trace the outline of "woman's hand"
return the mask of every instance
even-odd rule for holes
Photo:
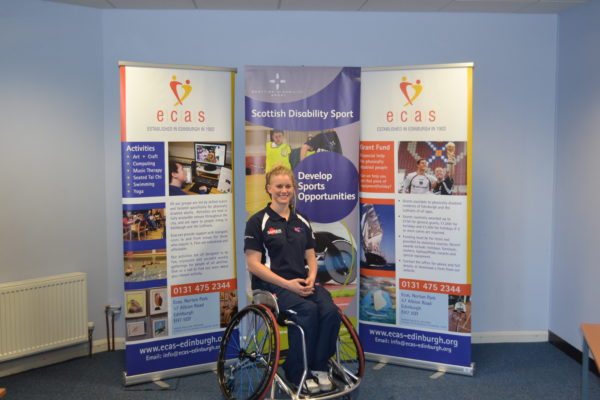
[[[310,280],[306,279],[297,278],[297,279],[288,280],[288,285],[287,289],[299,295],[300,296],[305,297],[310,295],[314,293],[314,282],[310,282]]]

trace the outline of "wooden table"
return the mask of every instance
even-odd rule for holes
[[[597,368],[600,370],[600,324],[581,324],[581,328],[583,333],[582,364],[582,399],[589,399],[589,351],[593,354]]]

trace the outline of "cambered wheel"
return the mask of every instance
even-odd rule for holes
[[[265,306],[257,304],[247,306],[234,316],[224,333],[218,357],[217,370],[219,385],[224,397],[230,400],[259,400],[263,398],[271,385],[276,372],[279,360],[279,336],[278,327],[272,312]]]
[[[334,357],[338,364],[341,365],[344,370],[357,378],[362,378],[365,370],[365,361],[363,349],[357,334],[350,320],[340,311],[342,319],[342,321],[338,338],[337,349],[336,355]]]

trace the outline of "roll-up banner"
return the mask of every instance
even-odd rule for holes
[[[296,209],[309,219],[315,236],[318,267],[317,282],[329,290],[335,302],[351,318],[356,319],[357,305],[355,297],[358,272],[358,244],[357,240],[358,214],[358,155],[360,124],[360,67],[296,67],[248,66],[245,70],[246,82],[245,97],[246,128],[246,208],[249,216],[264,208],[270,200],[265,190],[265,173],[276,165],[285,165],[293,170],[297,181]]]
[[[473,63],[429,66],[386,68],[366,68],[362,70],[362,125],[360,149],[361,232],[360,277],[360,335],[367,357],[374,360],[470,375],[474,372],[471,354],[472,299],[471,294],[471,197],[472,77]]]
[[[122,174],[123,273],[125,294],[126,358],[125,384],[132,384],[211,369],[215,364],[222,332],[237,309],[237,292],[234,254],[233,195],[233,145],[232,134],[234,69],[120,62]]]

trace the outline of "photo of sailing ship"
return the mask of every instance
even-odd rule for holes
[[[375,269],[389,271],[395,271],[394,214],[394,206],[386,204],[377,204],[363,203],[361,206],[361,255],[360,262],[361,268]]]

